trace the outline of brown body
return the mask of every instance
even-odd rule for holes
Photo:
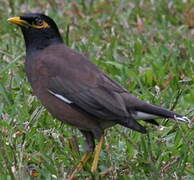
[[[41,51],[36,52],[33,56],[27,56],[25,67],[28,78],[32,86],[35,95],[39,98],[41,102],[55,118],[56,118],[67,124],[77,127],[81,130],[91,131],[95,138],[99,138],[103,133],[104,129],[118,123],[141,132],[145,130],[136,121],[133,116],[138,109],[146,110],[147,107],[153,107],[145,102],[144,102],[129,94],[126,90],[106,76],[97,66],[93,64],[84,56],[76,51],[73,50],[62,44],[55,44],[48,47]],[[66,97],[74,103],[71,104],[66,103],[49,92],[51,90]],[[81,98],[82,101],[86,100],[88,102],[82,104],[78,98]],[[92,102],[94,107],[90,108],[87,103],[91,104]],[[73,105],[75,103],[79,105],[79,109]],[[101,106],[100,112],[96,111],[94,111]],[[169,110],[170,116],[172,114]],[[85,97],[79,97],[83,95]]]
[[[71,79],[71,82],[76,84],[78,81],[77,85],[83,81],[88,87],[88,83],[91,88],[96,88],[98,85],[98,81],[101,77],[101,71],[96,69],[91,69],[84,65],[85,57],[70,49],[62,44],[58,44],[50,46],[37,54],[37,56],[31,57],[26,57],[25,69],[28,79],[31,84],[34,93],[50,113],[57,119],[58,119],[64,123],[77,127],[81,130],[94,131],[102,131],[107,128],[115,124],[114,122],[108,121],[102,119],[98,120],[98,118],[91,115],[90,114],[80,110],[78,111],[70,105],[55,97],[48,91],[50,82],[50,78],[56,78],[61,71],[63,77],[66,78]],[[63,61],[59,60],[61,59],[56,56],[63,57]],[[78,90],[73,93],[79,93],[79,88]],[[56,52],[57,56],[55,54],[53,57],[53,52]],[[77,73],[75,72],[77,68]],[[63,51],[60,50],[63,49]]]

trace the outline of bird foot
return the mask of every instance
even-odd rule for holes
[[[87,152],[82,158],[79,164],[78,164],[70,175],[68,175],[67,179],[69,180],[73,180],[75,178],[75,174],[79,172],[83,169],[83,167],[87,162],[92,155],[94,153],[91,151],[89,152]]]

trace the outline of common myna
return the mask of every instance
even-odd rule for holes
[[[77,167],[73,174],[82,168],[81,164],[86,162],[94,150],[95,146],[95,139],[99,140],[91,170],[95,171],[97,167],[98,158],[103,141],[104,130],[116,124],[118,124],[142,133],[146,133],[146,128],[141,125],[137,120],[142,120],[157,125],[159,124],[154,119],[162,117],[183,121],[190,121],[187,117],[178,114],[172,111],[167,110],[158,106],[152,105],[128,93],[128,91],[120,85],[111,79],[104,73],[86,57],[82,54],[70,48],[65,45],[55,22],[49,17],[42,14],[28,14],[17,17],[13,17],[7,20],[20,26],[24,37],[26,48],[25,70],[29,81],[32,87],[34,93],[45,107],[54,117],[67,124],[77,127],[86,138],[86,142],[88,146],[87,152],[82,161]]]

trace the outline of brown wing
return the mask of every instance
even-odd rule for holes
[[[45,66],[49,75],[48,90],[49,90],[69,100],[74,104],[83,110],[101,119],[116,121],[123,121],[129,118],[129,114],[126,109],[125,103],[123,99],[121,94],[126,92],[126,90],[109,78],[85,57],[79,53],[63,45],[52,46],[48,49],[44,51],[43,56],[45,60]],[[56,51],[55,56],[52,55],[51,51]]]

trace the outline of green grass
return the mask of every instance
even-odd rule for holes
[[[16,15],[32,12],[45,12],[56,20],[66,43],[69,46],[82,52],[107,73],[111,77],[127,88],[130,92],[142,99],[168,108],[192,118],[194,107],[194,42],[191,26],[190,30],[184,16],[187,9],[193,6],[192,1],[183,2],[182,0],[160,0],[154,1],[126,0],[104,1],[80,0],[75,3],[68,1],[52,1],[48,2],[43,0],[35,1],[11,0],[7,1],[3,0],[0,3],[0,102],[0,179],[4,180],[17,179],[23,180],[34,179],[63,179],[70,169],[77,164],[81,156],[76,159],[68,144],[68,139],[75,135],[82,155],[84,153],[83,148],[84,139],[76,129],[62,124],[46,111],[32,94],[31,89],[23,69],[23,64],[25,56],[24,42],[20,30],[7,22],[7,18]],[[106,131],[106,140],[99,164],[99,172],[106,170],[113,166],[113,171],[102,179],[121,179],[125,180],[158,179],[181,179],[190,180],[194,178],[194,143],[193,138],[194,133],[193,128],[184,123],[179,123],[164,119],[157,120],[166,128],[161,131],[150,125],[146,125],[149,130],[149,135],[144,135],[119,126],[112,127]],[[98,173],[91,175],[89,163],[85,171],[78,174],[80,180],[87,177],[100,178]],[[39,174],[36,178],[32,178],[27,171],[31,165]]]

